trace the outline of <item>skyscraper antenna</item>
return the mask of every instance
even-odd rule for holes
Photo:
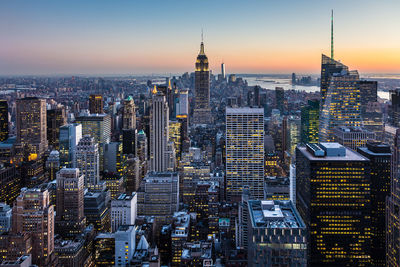
[[[331,58],[334,59],[334,43],[333,28],[334,19],[333,16],[333,10],[332,8],[331,15]]]
[[[203,42],[203,29],[202,27],[201,38],[201,42]]]

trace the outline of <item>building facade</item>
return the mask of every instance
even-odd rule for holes
[[[16,114],[17,136],[16,144],[15,144],[19,160],[32,160],[39,158],[46,151],[48,146],[47,137],[47,131],[46,126],[47,122],[46,101],[35,97],[29,97],[16,100]]]
[[[76,149],[75,165],[80,171],[84,176],[85,186],[88,187],[97,185],[99,183],[100,175],[99,152],[98,148],[98,144],[95,142],[93,137],[86,135],[79,142]]]
[[[248,208],[248,266],[307,266],[307,228],[291,201],[255,200],[250,200],[247,202]]]
[[[371,230],[371,236],[372,240],[371,249],[371,254],[373,266],[387,266],[385,254],[387,229],[386,231],[386,199],[390,196],[391,174],[391,157],[392,159],[391,149],[389,145],[374,141],[368,141],[364,147],[358,147],[357,152],[370,160],[371,198],[371,221],[372,225]]]
[[[361,126],[362,121],[361,116],[361,94],[359,85],[360,79],[357,71],[349,71],[347,66],[346,66],[322,54],[321,81],[320,129],[319,138],[319,142],[330,142],[334,141],[333,130],[339,126]]]
[[[309,231],[308,248],[308,266],[371,266],[370,250],[371,244],[371,203],[370,160],[354,151],[336,143],[321,143],[319,144],[308,144],[304,146],[298,146],[296,150],[296,206]]]
[[[121,225],[134,225],[136,220],[137,214],[137,193],[133,193],[129,195],[127,194],[121,194],[115,199],[111,200],[111,224],[113,232],[117,231]]]
[[[207,124],[212,122],[212,119],[210,105],[210,75],[208,58],[205,54],[204,48],[204,44],[205,43],[201,42],[200,51],[197,58],[195,65],[195,106],[193,116],[193,124]]]
[[[57,174],[57,186],[56,209],[56,227],[57,233],[61,235],[64,238],[73,238],[82,233],[86,225],[86,219],[84,215],[84,175],[76,168],[62,168]]]
[[[72,124],[68,124],[60,127],[60,135],[59,139],[60,147],[60,166],[70,168],[75,167],[75,162],[76,148],[79,142],[82,137],[82,124],[73,123]]]
[[[264,110],[259,108],[226,108],[226,195],[228,201],[236,201],[240,200],[241,194],[244,186],[249,186],[251,195],[257,198],[263,198],[264,168]]]

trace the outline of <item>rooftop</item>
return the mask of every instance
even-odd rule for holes
[[[123,193],[121,195],[120,194],[116,200],[131,200],[134,196],[136,194],[134,191],[131,195]]]
[[[368,159],[356,152],[337,143],[321,143],[319,144],[308,144],[305,146],[298,146],[297,149],[310,160],[315,161],[368,161]]]
[[[263,115],[264,113],[264,109],[262,108],[256,108],[245,107],[241,108],[226,108],[226,114],[250,114],[259,113]]]
[[[249,213],[253,227],[258,228],[305,228],[305,226],[297,211],[294,207],[291,201],[265,200],[248,200]]]

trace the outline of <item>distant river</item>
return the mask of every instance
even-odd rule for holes
[[[258,85],[262,87],[262,88],[274,90],[276,86],[277,87],[281,87],[285,89],[283,90],[295,90],[309,92],[319,92],[321,87],[317,86],[313,86],[293,85],[291,83],[291,79],[287,78],[280,77],[266,76],[268,77],[260,76],[257,77],[249,76],[242,77],[247,81],[249,86],[253,86]],[[383,98],[381,99],[389,100],[389,92],[382,91],[378,91],[378,97]]]

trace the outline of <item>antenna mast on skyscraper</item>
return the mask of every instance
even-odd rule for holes
[[[201,42],[203,42],[203,29],[202,27],[201,38]]]
[[[333,60],[334,56],[334,44],[333,29],[333,10],[332,8],[331,17],[331,57]]]

